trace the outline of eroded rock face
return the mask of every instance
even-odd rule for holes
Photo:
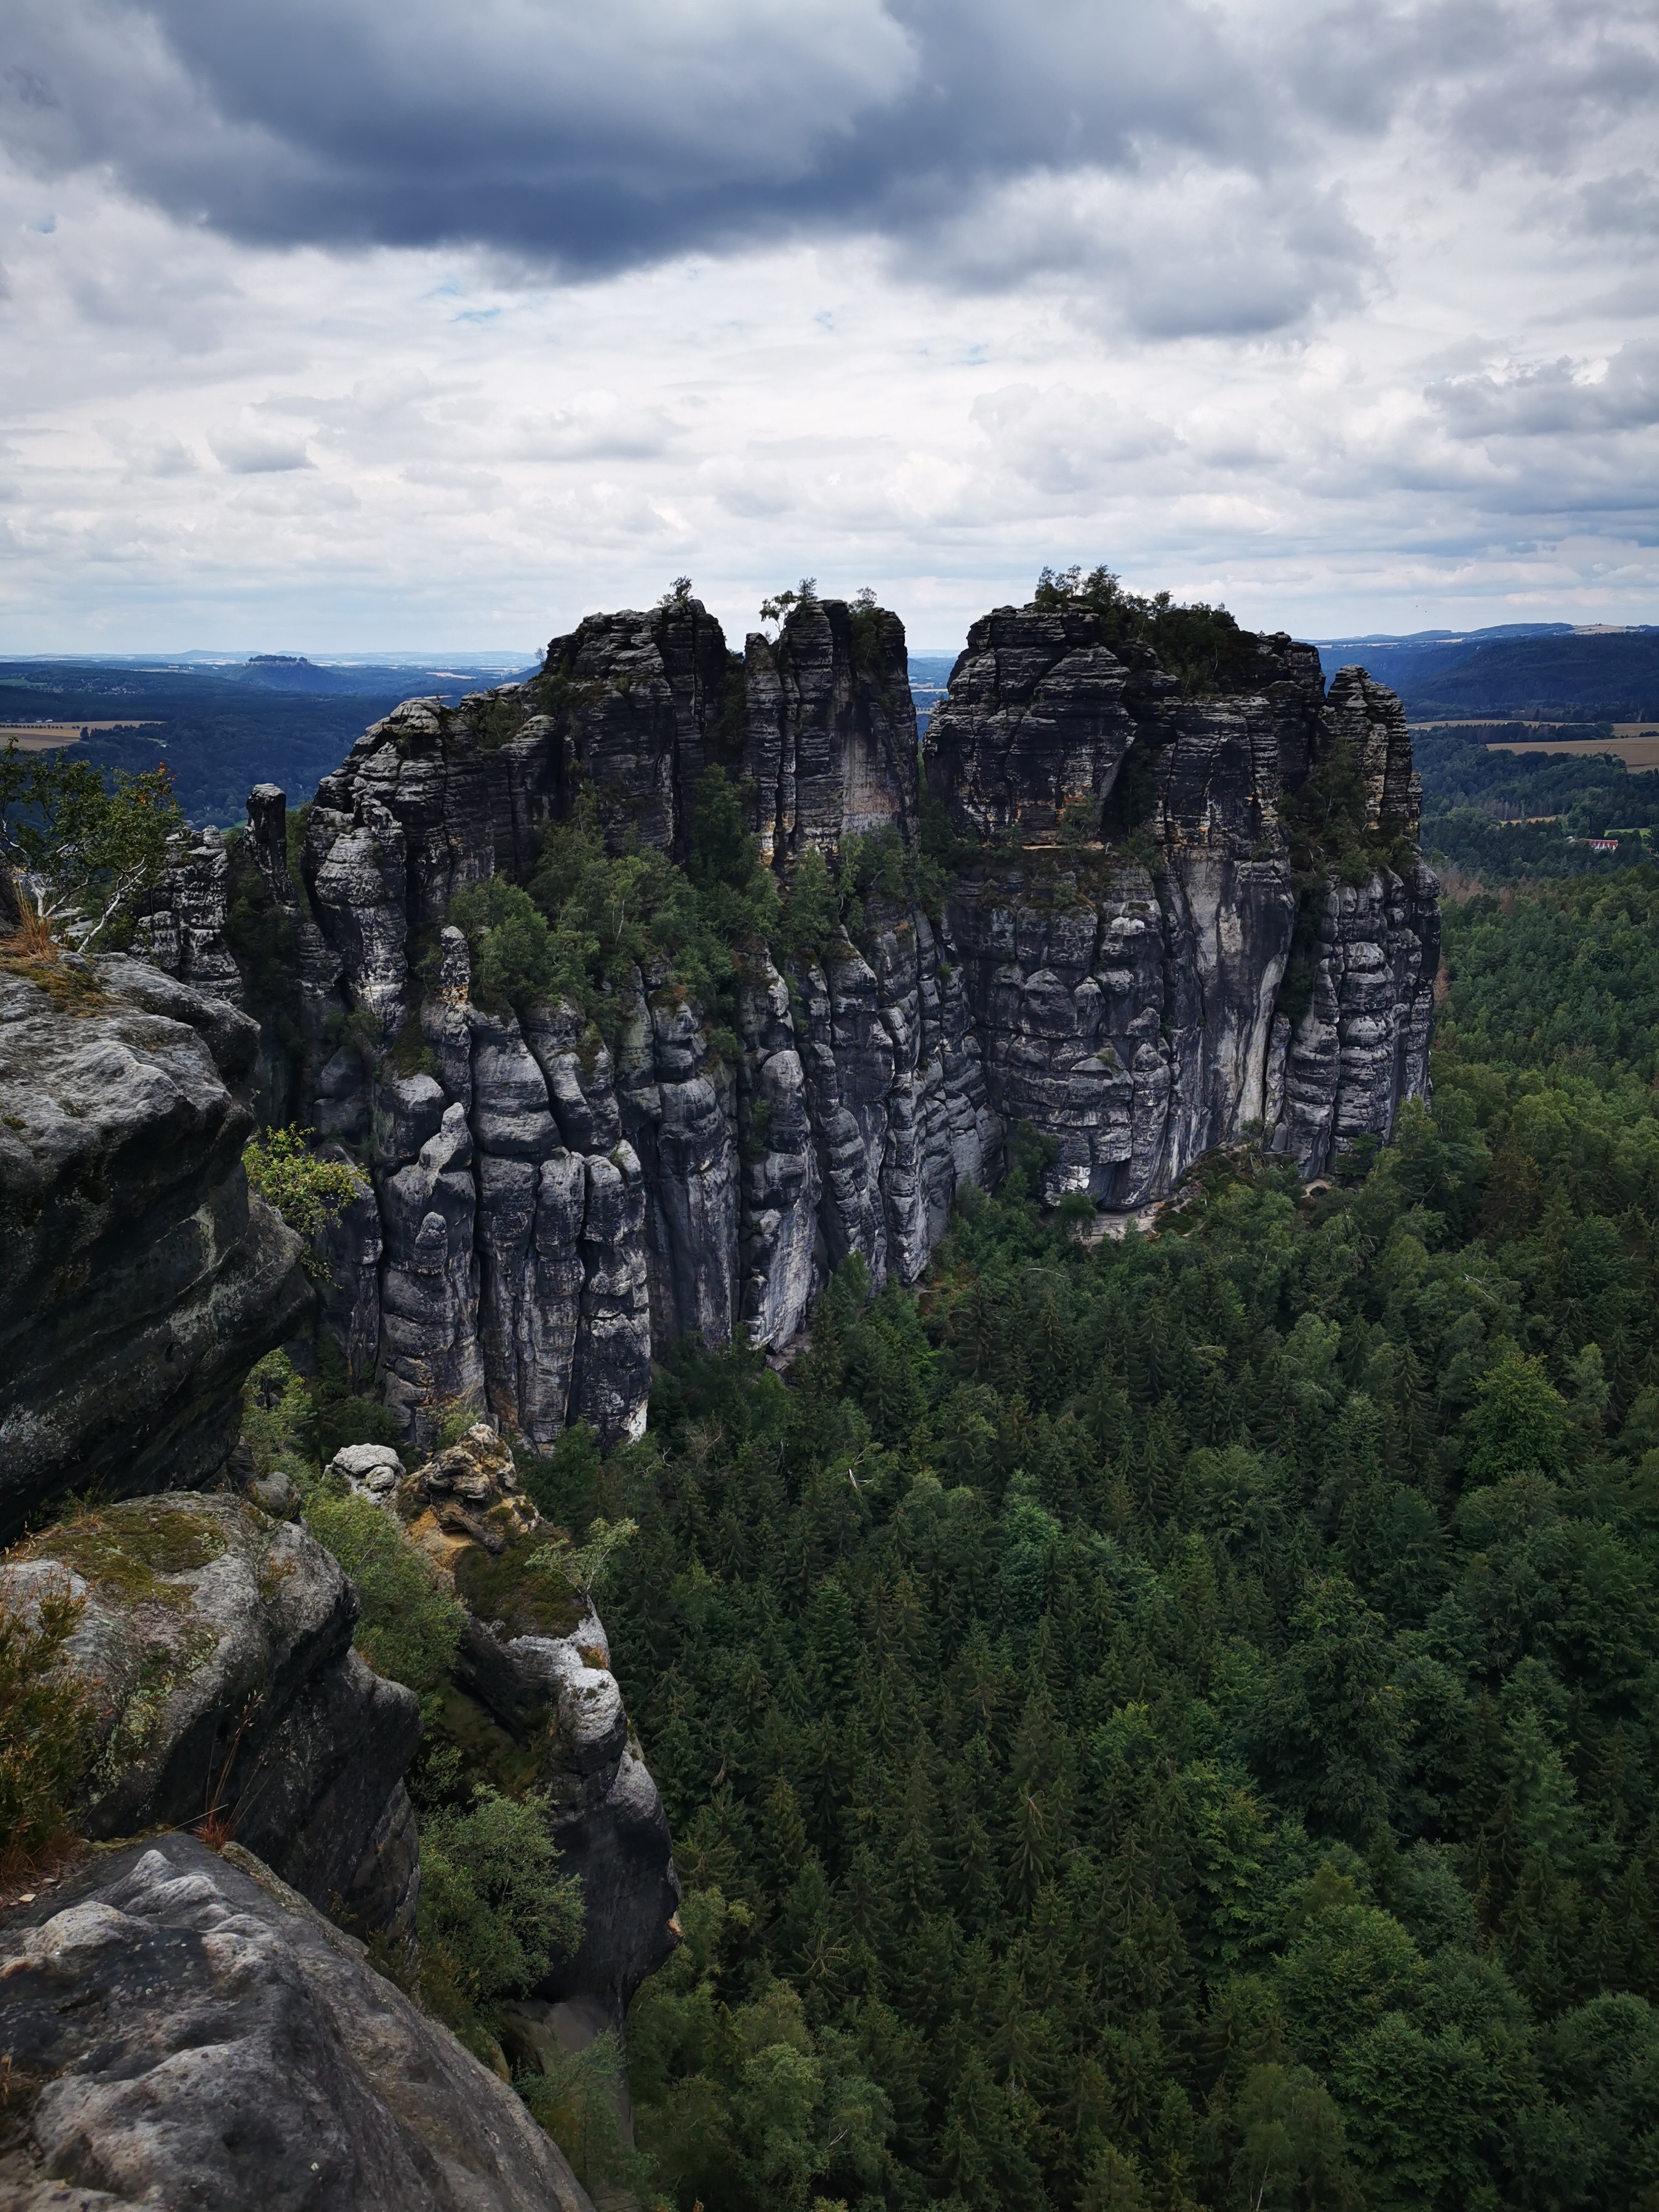
[[[1312,996],[1306,1012],[1295,1025],[1280,1016],[1268,1065],[1268,1094],[1280,1102],[1273,1125],[1272,1148],[1292,1158],[1310,1175],[1320,1173],[1364,1138],[1387,1139],[1402,1099],[1427,1095],[1429,1054],[1440,936],[1437,879],[1421,865],[1402,876],[1382,870],[1359,885],[1332,884],[1317,898]]]
[[[1058,1146],[1043,1181],[1050,1200],[1073,1192],[1126,1209],[1164,1194],[1200,1154],[1261,1127],[1272,1148],[1313,1175],[1365,1135],[1386,1141],[1401,1100],[1425,1093],[1439,935],[1435,878],[1415,860],[1403,877],[1379,864],[1357,888],[1336,882],[1310,895],[1294,882],[1285,808],[1340,738],[1351,744],[1367,793],[1366,830],[1414,841],[1420,805],[1399,702],[1356,668],[1339,672],[1327,701],[1315,650],[1279,635],[1255,641],[1257,690],[1227,699],[1182,700],[1170,680],[1142,665],[1073,680],[1060,617],[1007,610],[976,626],[947,700],[933,714],[927,749],[933,790],[978,827],[1036,816],[1010,814],[1022,755],[1007,729],[1026,747],[1042,809],[1054,801],[1054,762],[1103,758],[1062,742],[1065,730],[1104,729],[1107,708],[1120,704],[1131,735],[1105,791],[1109,810],[1118,774],[1141,778],[1146,799],[1140,861],[1062,842],[1030,836],[1023,854],[967,872],[950,899],[950,922],[966,957],[972,1024],[982,1043],[988,1099],[1007,1124],[1026,1121]],[[1291,1019],[1280,999],[1300,921],[1314,973],[1310,1002]]]
[[[9,1914],[0,1940],[14,2107],[27,2099],[24,2142],[0,2160],[0,2201],[9,2206],[85,2205],[111,2212],[186,2203],[202,2212],[244,2212],[252,2204],[351,2206],[358,2212],[591,2212],[590,2200],[514,2093],[366,1962],[364,1947],[331,1925],[255,1856],[232,1844],[222,1858],[191,1837],[173,1833],[94,1861],[42,1903]]]
[[[785,878],[807,854],[881,831],[914,845],[921,810],[902,625],[882,611],[811,600],[738,659],[698,602],[588,619],[552,646],[541,676],[462,702],[411,702],[372,730],[318,792],[295,883],[279,793],[262,787],[249,809],[260,877],[292,927],[305,1037],[289,1110],[368,1170],[374,1196],[331,1232],[325,1311],[356,1381],[374,1379],[416,1449],[431,1443],[441,1403],[466,1398],[542,1447],[580,1419],[612,1444],[642,1428],[652,1356],[684,1335],[779,1346],[799,1329],[829,1271],[857,1253],[877,1283],[921,1274],[961,1188],[1000,1174],[1004,1132],[1025,1121],[1056,1146],[1044,1193],[1133,1208],[1168,1193],[1199,1155],[1254,1129],[1310,1174],[1392,1127],[1401,1099],[1423,1091],[1438,938],[1434,882],[1413,855],[1419,803],[1399,702],[1355,668],[1324,685],[1316,650],[1280,635],[1243,640],[1236,695],[1188,700],[1146,647],[1106,647],[1090,615],[1001,608],[976,623],[927,737],[928,787],[981,858],[960,868],[938,914],[876,888],[859,933],[791,965],[750,947],[726,1035],[665,975],[635,975],[601,1038],[568,1004],[488,1012],[471,1003],[465,941],[443,922],[454,891],[499,871],[527,881],[545,824],[585,799],[614,848],[631,836],[683,860],[691,849],[699,778],[715,765],[739,781],[763,850]],[[1286,811],[1340,742],[1352,748],[1377,861],[1355,882],[1295,878]]]
[[[1001,607],[974,623],[947,692],[930,719],[927,749],[936,786],[961,828],[984,837],[1018,826],[1030,832],[1054,831],[1067,804],[1104,800],[1138,732],[1124,699],[1131,671],[1098,641],[1095,620],[1079,613],[1041,613]]]
[[[137,960],[111,957],[86,965],[64,956],[58,998],[22,975],[0,970],[0,1540],[70,1488],[126,1494],[201,1483],[223,1463],[240,1432],[241,1379],[253,1359],[297,1325],[308,1304],[299,1241],[247,1188],[240,1153],[253,1125],[245,1091],[258,1038],[256,1024],[222,997],[206,995]]]
[[[97,1717],[79,1827],[95,1840],[216,1816],[321,1909],[404,1945],[410,1940],[419,1884],[415,1822],[402,1778],[420,1739],[419,1705],[414,1693],[374,1674],[351,1648],[358,1596],[337,1562],[296,1522],[276,1519],[226,1494],[167,1493],[102,1507],[28,1540],[0,1570],[0,1583],[18,1602],[50,1583],[85,1601],[65,1656],[91,1689]]]
[[[662,1801],[629,1726],[600,1620],[556,1571],[531,1562],[556,1536],[520,1489],[510,1451],[482,1424],[406,1479],[396,1505],[410,1532],[472,1615],[456,1659],[455,1679],[487,1721],[534,1759],[532,1789],[541,1793],[566,1872],[581,1881],[586,1909],[585,1936],[577,1954],[556,1962],[532,1996],[549,2003],[591,1998],[618,2027],[633,1992],[677,1944],[679,1888]]]
[[[909,839],[917,822],[916,719],[909,690],[904,629],[896,615],[832,601],[811,601],[792,615],[775,645],[757,632],[748,638],[743,668],[746,719],[742,763],[755,791],[756,823],[764,858],[779,865],[811,849],[833,853],[842,837],[892,829]]]
[[[161,884],[141,898],[135,937],[145,957],[154,965],[204,994],[240,1002],[243,989],[239,971],[224,940],[223,929],[228,889],[228,868],[224,838],[216,828],[182,832],[170,854],[168,869]]]

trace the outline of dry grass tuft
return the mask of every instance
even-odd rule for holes
[[[87,963],[62,945],[32,908],[24,902],[20,927],[0,939],[0,971],[15,975],[40,989],[60,1012],[85,1016],[112,1003]]]

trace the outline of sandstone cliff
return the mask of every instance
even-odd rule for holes
[[[299,1325],[308,1301],[298,1240],[248,1188],[240,1158],[254,1120],[245,1091],[258,1046],[257,1024],[231,1005],[135,960],[109,957],[88,964],[72,956],[0,969],[0,1541],[70,1488],[124,1495],[198,1484],[222,1465],[240,1432],[241,1382],[255,1358]],[[209,906],[221,981],[225,969],[222,906]]]
[[[992,1103],[1006,1121],[1028,1121],[1057,1144],[1048,1193],[1085,1192],[1103,1204],[1130,1208],[1166,1194],[1194,1158],[1261,1124],[1271,1148],[1316,1175],[1363,1135],[1387,1138],[1401,1100],[1425,1092],[1438,939],[1437,885],[1414,852],[1419,805],[1400,702],[1358,669],[1340,671],[1326,697],[1316,651],[1280,636],[1256,640],[1256,690],[1236,697],[1188,699],[1150,660],[1133,669],[1079,634],[1083,617],[1003,610],[978,623],[927,733],[930,783],[964,829],[1024,837],[959,883],[948,914],[965,960]],[[1297,884],[1285,809],[1339,740],[1350,748],[1364,788],[1366,832],[1412,850],[1401,872],[1378,864]],[[1110,811],[1129,771],[1143,784],[1140,835],[1104,864],[1059,834],[1066,807]],[[1280,996],[1299,923],[1308,942],[1306,1006],[1288,1009]]]
[[[1414,853],[1418,803],[1399,703],[1355,668],[1324,688],[1316,653],[1281,635],[1246,641],[1248,674],[1227,696],[1188,696],[1145,646],[1111,650],[1088,612],[1000,609],[975,624],[918,761],[901,624],[879,609],[812,600],[737,657],[699,602],[681,598],[647,612],[591,617],[551,646],[541,676],[447,708],[417,700],[368,732],[293,832],[279,792],[253,794],[247,851],[289,951],[283,1021],[261,1005],[275,1118],[307,1121],[368,1170],[375,1198],[335,1235],[328,1316],[356,1379],[377,1388],[416,1443],[430,1440],[438,1402],[465,1395],[541,1447],[579,1419],[613,1443],[641,1429],[653,1353],[685,1334],[779,1346],[798,1330],[826,1273],[856,1252],[877,1280],[921,1275],[962,1186],[995,1178],[1006,1130],[1024,1121],[1053,1146],[1044,1191],[1129,1209],[1168,1193],[1199,1154],[1259,1127],[1270,1147],[1314,1175],[1390,1129],[1401,1099],[1423,1092],[1437,943],[1437,888]],[[808,856],[884,836],[906,866],[877,871],[853,925],[794,958],[748,945],[728,1030],[672,983],[672,963],[633,975],[601,1033],[569,1002],[486,1008],[473,1002],[465,939],[446,922],[457,891],[495,875],[527,881],[546,825],[589,804],[613,852],[632,841],[684,860],[696,840],[698,781],[713,764],[740,784],[763,855],[786,884]],[[1359,777],[1365,818],[1341,857],[1297,841],[1296,806],[1341,754]],[[956,836],[943,892],[914,867],[927,805]],[[195,900],[215,864],[204,852],[185,879],[173,936],[211,960]]]
[[[366,1962],[365,1946],[335,1929],[254,1856],[233,1843],[221,1857],[191,1837],[171,1834],[100,1857],[46,1899],[25,1905],[0,1935],[0,1977],[6,1989],[9,2109],[0,2147],[0,2204],[26,2212],[69,2206],[107,2212],[185,2203],[204,2212],[245,2212],[249,2205],[348,2206],[367,2212],[592,2212],[564,2159],[507,2086]]]
[[[360,1598],[337,1562],[295,1518],[285,1479],[250,1480],[235,1453],[248,1368],[306,1322],[312,1303],[298,1239],[247,1188],[241,1151],[254,1124],[249,1084],[282,1082],[283,1054],[267,1055],[225,943],[228,856],[211,836],[191,840],[143,923],[147,947],[192,980],[126,957],[88,962],[33,942],[14,911],[0,948],[0,1201],[8,1237],[0,1280],[2,1533],[33,1532],[0,1557],[0,1613],[14,1630],[51,1592],[80,1608],[62,1658],[87,1692],[73,1825],[94,1841],[204,1824],[232,1835],[314,1906],[411,1960],[420,1877],[418,1835],[404,1775],[422,1735],[416,1694],[374,1673],[353,1648]],[[584,1941],[525,2002],[579,2006],[586,2032],[619,2019],[634,1987],[673,1948],[678,1893],[662,1806],[623,1707],[598,1620],[569,1620],[568,1635],[525,1633],[461,1577],[470,1614],[453,1694],[527,1759],[586,1908]],[[223,2014],[228,2041],[170,2119],[175,2135],[157,2149],[137,2112],[164,2094],[148,2070],[166,2059],[171,2013],[196,2001],[187,1944],[161,1941],[125,1893],[88,1951],[72,1936],[8,1970],[8,2040],[37,1965],[46,2041],[55,2008],[119,2009],[125,2044],[101,2043],[91,2061],[59,2042],[52,2066],[73,2061],[82,2098],[59,2139],[63,2100],[36,2106],[28,2172],[88,2186],[178,2189],[194,2150],[185,2139],[258,2057],[261,2034],[285,2014],[301,2041],[336,2037],[332,1996],[307,2026],[289,1960],[248,2002]],[[477,2064],[362,1973],[393,2044],[423,2070],[400,2104],[375,2037],[335,2061],[301,2139],[335,2157],[340,2133],[369,2114],[374,2142],[347,2146],[341,2186],[363,2203],[586,2203],[517,2102],[478,2139],[486,2150],[517,2130],[515,2179],[446,2166],[459,2104],[477,2105]],[[502,1497],[479,1454],[511,1473],[511,1457],[482,1430],[459,1486],[487,1513]],[[447,1548],[491,1559],[501,1543],[493,1524]],[[240,2203],[233,2155],[201,2202]],[[4,2131],[27,2112],[39,2084],[16,2075]],[[276,2091],[261,2109],[278,2136],[288,2126]],[[621,1187],[622,1173],[601,1155],[592,1179]],[[235,1916],[222,1898],[198,1933]]]

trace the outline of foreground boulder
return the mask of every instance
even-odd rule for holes
[[[189,2205],[196,2212],[349,2207],[359,2212],[587,2212],[591,2202],[514,2093],[367,1963],[364,1947],[331,1926],[251,1855],[232,1844],[222,1859],[190,1836],[172,1834],[96,1859],[45,1901],[10,1915],[0,1935],[0,1969],[10,2069],[0,2203],[12,2212]]]
[[[230,1496],[170,1493],[100,1507],[26,1541],[0,1571],[0,1588],[16,1602],[54,1583],[85,1603],[64,1656],[91,1690],[93,1717],[79,1826],[94,1840],[132,1835],[155,1826],[212,1822],[247,1845],[321,1909],[404,1948],[410,1940],[419,1884],[415,1816],[402,1778],[421,1736],[415,1693],[374,1674],[351,1648],[358,1595],[334,1559],[296,1522],[275,1519]]]
[[[240,1158],[253,1121],[243,1092],[258,1044],[258,1026],[222,999],[204,995],[141,962],[113,957],[89,963],[64,954],[0,967],[0,1542],[70,1489],[128,1494],[200,1485],[223,1463],[239,1435],[241,1381],[255,1358],[296,1327],[309,1301],[298,1239],[248,1188]]]

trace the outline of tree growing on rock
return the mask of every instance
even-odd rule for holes
[[[94,764],[46,753],[23,754],[13,740],[0,755],[0,860],[10,878],[18,877],[40,927],[85,951],[108,941],[131,914],[138,896],[161,878],[169,839],[185,827],[167,765],[138,775],[116,769],[109,784]]]

